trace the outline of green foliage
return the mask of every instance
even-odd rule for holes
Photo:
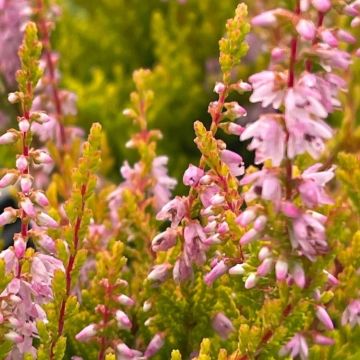
[[[170,168],[174,175],[181,175],[187,162],[196,160],[195,148],[192,142],[192,124],[195,119],[204,118],[213,83],[219,76],[217,60],[218,54],[217,40],[222,36],[224,23],[233,13],[238,1],[189,0],[184,5],[172,0],[165,3],[157,0],[141,1],[107,1],[61,0],[64,10],[55,38],[55,48],[60,51],[64,86],[77,92],[79,104],[79,124],[88,127],[93,120],[100,121],[103,125],[118,165],[126,158],[134,159],[124,145],[131,132],[126,119],[118,110],[126,107],[128,95],[132,87],[132,72],[139,67],[154,67],[153,89],[156,100],[149,118],[154,127],[161,128],[165,138],[171,140],[160,144],[160,152],[168,154],[171,160]]]

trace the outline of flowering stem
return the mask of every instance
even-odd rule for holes
[[[298,36],[297,34],[292,37],[291,43],[291,48],[290,59],[288,79],[288,87],[290,88],[294,86],[295,76],[295,69],[297,53],[298,43]],[[291,186],[292,178],[292,163],[290,158],[286,158],[286,179],[287,177],[286,186],[286,198],[289,199],[291,198],[292,190]],[[299,16],[301,12],[300,7],[300,1],[298,0],[296,1],[295,14]],[[289,138],[289,134],[287,131],[286,140],[286,144],[288,144]]]
[[[39,28],[42,35],[41,41],[43,44],[44,53],[46,60],[47,67],[49,72],[50,84],[52,91],[53,100],[60,132],[60,140],[63,147],[66,143],[65,128],[61,118],[63,118],[61,102],[58,89],[56,85],[56,81],[54,64],[51,55],[51,48],[50,37],[45,18],[44,17],[44,7],[43,0],[37,0],[38,8],[39,24]]]
[[[56,344],[58,338],[62,336],[64,328],[65,318],[65,313],[66,303],[70,295],[71,287],[71,278],[74,264],[78,249],[79,241],[79,233],[85,207],[85,196],[87,187],[84,183],[81,188],[81,209],[80,213],[77,217],[74,229],[73,243],[74,245],[73,253],[70,255],[65,275],[66,279],[66,292],[61,304],[59,317],[58,322],[58,330],[57,337],[53,341],[51,345],[50,354],[50,359],[53,360],[54,358],[54,348]]]

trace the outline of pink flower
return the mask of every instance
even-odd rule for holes
[[[288,272],[288,263],[284,260],[278,259],[275,266],[276,279],[279,281],[282,281],[286,279]]]
[[[227,272],[228,268],[228,267],[223,260],[221,260],[214,266],[210,272],[205,275],[204,279],[205,283],[209,286],[218,278],[220,277]]]
[[[253,88],[253,93],[250,98],[250,101],[254,103],[261,102],[263,107],[267,107],[272,105],[274,109],[279,109],[283,102],[286,90],[287,81],[287,77],[286,73],[282,72],[267,71],[263,71],[253,75],[248,79]]]
[[[312,5],[320,12],[324,13],[330,10],[332,5],[331,2],[331,0],[312,0]]]
[[[165,231],[157,235],[152,241],[152,250],[155,252],[161,251],[165,251],[175,246],[177,237],[177,232],[175,229],[171,228],[167,228]]]
[[[306,283],[305,274],[302,265],[299,263],[297,263],[293,266],[291,274],[296,284],[299,288],[304,288]]]
[[[300,253],[307,257],[312,261],[314,261],[316,256],[326,253],[328,249],[328,245],[326,240],[325,227],[323,222],[317,218],[316,213],[310,213],[308,212],[303,214],[297,218],[293,220],[292,227],[290,234],[290,238],[293,249],[298,249]]]
[[[166,263],[165,264],[155,265],[150,273],[148,274],[147,279],[151,281],[157,282],[161,282],[165,281],[168,276],[169,271],[171,267],[171,265]]]
[[[300,356],[301,360],[307,360],[308,358],[308,352],[309,354],[308,346],[306,340],[302,334],[298,333],[285,345],[280,349],[279,355],[281,356],[285,356],[289,355],[292,358],[296,358],[294,357]]]
[[[276,24],[277,22],[276,16],[275,15],[275,11],[268,11],[261,13],[261,14],[254,17],[251,22],[253,26],[271,26]]]
[[[180,283],[192,277],[193,273],[191,265],[188,261],[185,260],[184,256],[181,256],[180,258],[176,260],[173,270],[173,278],[176,283]]]
[[[164,335],[162,334],[156,334],[152,339],[148,345],[144,353],[145,358],[149,358],[155,355],[163,346],[165,342],[164,339]]]
[[[201,265],[205,262],[206,258],[205,251],[206,248],[204,244],[206,237],[205,233],[201,225],[197,222],[193,221],[186,225],[184,229],[185,251],[185,259],[187,259],[192,263],[196,263],[197,265]]]
[[[241,141],[253,138],[248,148],[251,151],[255,150],[256,157],[255,158],[255,163],[258,164],[262,163],[268,159],[272,160],[272,166],[279,166],[284,156],[285,150],[285,143],[286,135],[282,127],[276,119],[275,116],[268,115],[264,115],[258,120],[247,127],[240,137]]]
[[[141,356],[142,358],[142,353],[136,350],[129,348],[125,343],[121,343],[116,346],[117,355],[117,359],[120,360],[140,360]]]
[[[171,190],[175,188],[177,181],[174,179],[168,176],[168,172],[167,167],[168,160],[167,156],[158,156],[153,160],[152,169],[152,176],[156,181],[156,183],[152,190],[155,198],[156,208],[160,209],[170,200],[171,194]]]
[[[161,210],[158,213],[156,217],[157,220],[169,220],[173,223],[172,224],[173,227],[177,227],[185,215],[186,211],[184,200],[184,199],[180,197],[176,197],[163,206]]]
[[[204,174],[204,170],[197,167],[191,164],[190,164],[188,168],[185,172],[183,177],[183,181],[184,185],[189,186],[195,186],[197,185]]]
[[[280,204],[282,194],[281,189],[281,185],[279,180],[271,171],[267,170],[262,170],[245,176],[240,182],[241,185],[247,185],[253,183],[249,191],[245,192],[245,199],[247,203],[259,197],[265,200],[272,201],[277,208]]]
[[[229,167],[229,169],[233,176],[238,177],[236,176],[240,176],[244,174],[244,163],[242,157],[238,154],[232,151],[228,150],[222,150],[220,156],[221,156],[221,160]]]
[[[317,163],[319,164],[315,164],[303,172],[301,177],[302,181],[300,183],[298,187],[299,192],[304,203],[308,207],[315,207],[319,205],[326,204],[332,204],[333,202],[331,198],[327,195],[324,189],[325,184],[331,180],[334,176],[334,166],[325,171],[317,171],[322,168],[322,164]]]
[[[212,322],[212,326],[213,328],[218,334],[222,339],[226,340],[235,329],[230,319],[225,315],[221,312],[219,312],[213,317]]]
[[[115,317],[117,321],[118,327],[121,329],[130,330],[132,326],[132,323],[128,317],[123,311],[119,310],[117,310],[115,314]]]
[[[308,41],[312,41],[316,35],[316,28],[313,22],[308,20],[302,19],[300,19],[296,26],[296,29],[303,39]]]
[[[121,304],[125,306],[133,307],[131,306],[135,305],[135,301],[131,298],[130,297],[123,294],[122,293],[119,297],[118,295],[117,301]]]
[[[3,226],[12,223],[16,221],[18,212],[14,209],[10,207],[6,207],[8,208],[5,208],[3,213],[0,216],[0,226]]]
[[[318,333],[317,333],[313,335],[313,339],[314,343],[321,345],[330,346],[335,344],[335,340],[329,337],[322,335]]]
[[[246,289],[250,289],[254,287],[257,283],[259,279],[255,273],[250,273],[246,280],[244,285]]]
[[[81,342],[86,342],[88,341],[97,334],[96,324],[90,324],[80,331],[75,337],[75,339]]]
[[[269,257],[265,259],[264,259],[262,263],[261,263],[257,269],[257,270],[256,274],[261,277],[265,276],[272,270],[273,266],[273,259]]]
[[[10,172],[8,173],[7,173],[1,178],[0,183],[0,188],[2,188],[6,187],[10,185],[12,185],[17,181],[18,177],[19,176],[15,173]]]
[[[356,325],[360,326],[360,300],[354,300],[350,302],[350,303],[346,308],[342,315],[341,319],[341,323],[344,327],[347,323],[348,324],[352,327],[356,326]]]
[[[307,152],[315,159],[318,159],[324,151],[325,147],[324,141],[332,137],[332,132],[328,125],[321,121],[316,121],[308,119],[302,119],[301,121],[299,117],[296,121],[289,121],[288,128],[289,132],[289,136],[288,147],[287,151],[289,158],[293,158],[297,155]]]
[[[321,306],[317,306],[316,309],[316,315],[317,317],[329,331],[334,329],[334,327],[333,323],[329,315],[326,310],[322,307]]]

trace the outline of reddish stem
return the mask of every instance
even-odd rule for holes
[[[43,12],[44,12],[43,0],[37,0],[38,7],[38,11],[39,21],[38,25],[42,35],[42,39],[41,40],[43,44],[44,52],[45,57],[47,66],[49,73],[50,82],[52,93],[56,114],[57,119],[60,132],[60,140],[63,147],[66,143],[65,128],[62,121],[63,116],[61,102],[58,89],[56,83],[55,67],[51,55],[51,49],[50,36],[46,22]]]
[[[62,336],[64,328],[65,316],[65,311],[66,303],[70,295],[71,289],[72,281],[71,277],[73,269],[75,259],[77,254],[79,242],[79,233],[84,211],[85,207],[85,195],[87,187],[84,183],[81,188],[81,209],[80,213],[77,217],[75,224],[74,231],[73,242],[74,248],[68,262],[65,273],[66,281],[66,292],[64,297],[61,303],[60,312],[58,322],[58,331],[56,339],[54,339],[51,345],[50,354],[50,359],[53,360],[54,358],[54,347],[58,338]]]

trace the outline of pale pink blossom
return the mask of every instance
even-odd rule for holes
[[[273,166],[279,166],[284,157],[285,151],[285,143],[286,135],[282,127],[274,115],[264,115],[258,120],[247,127],[240,137],[241,141],[247,140],[251,138],[253,139],[247,148],[252,151],[255,150],[255,163],[259,164],[269,159],[271,160]]]

